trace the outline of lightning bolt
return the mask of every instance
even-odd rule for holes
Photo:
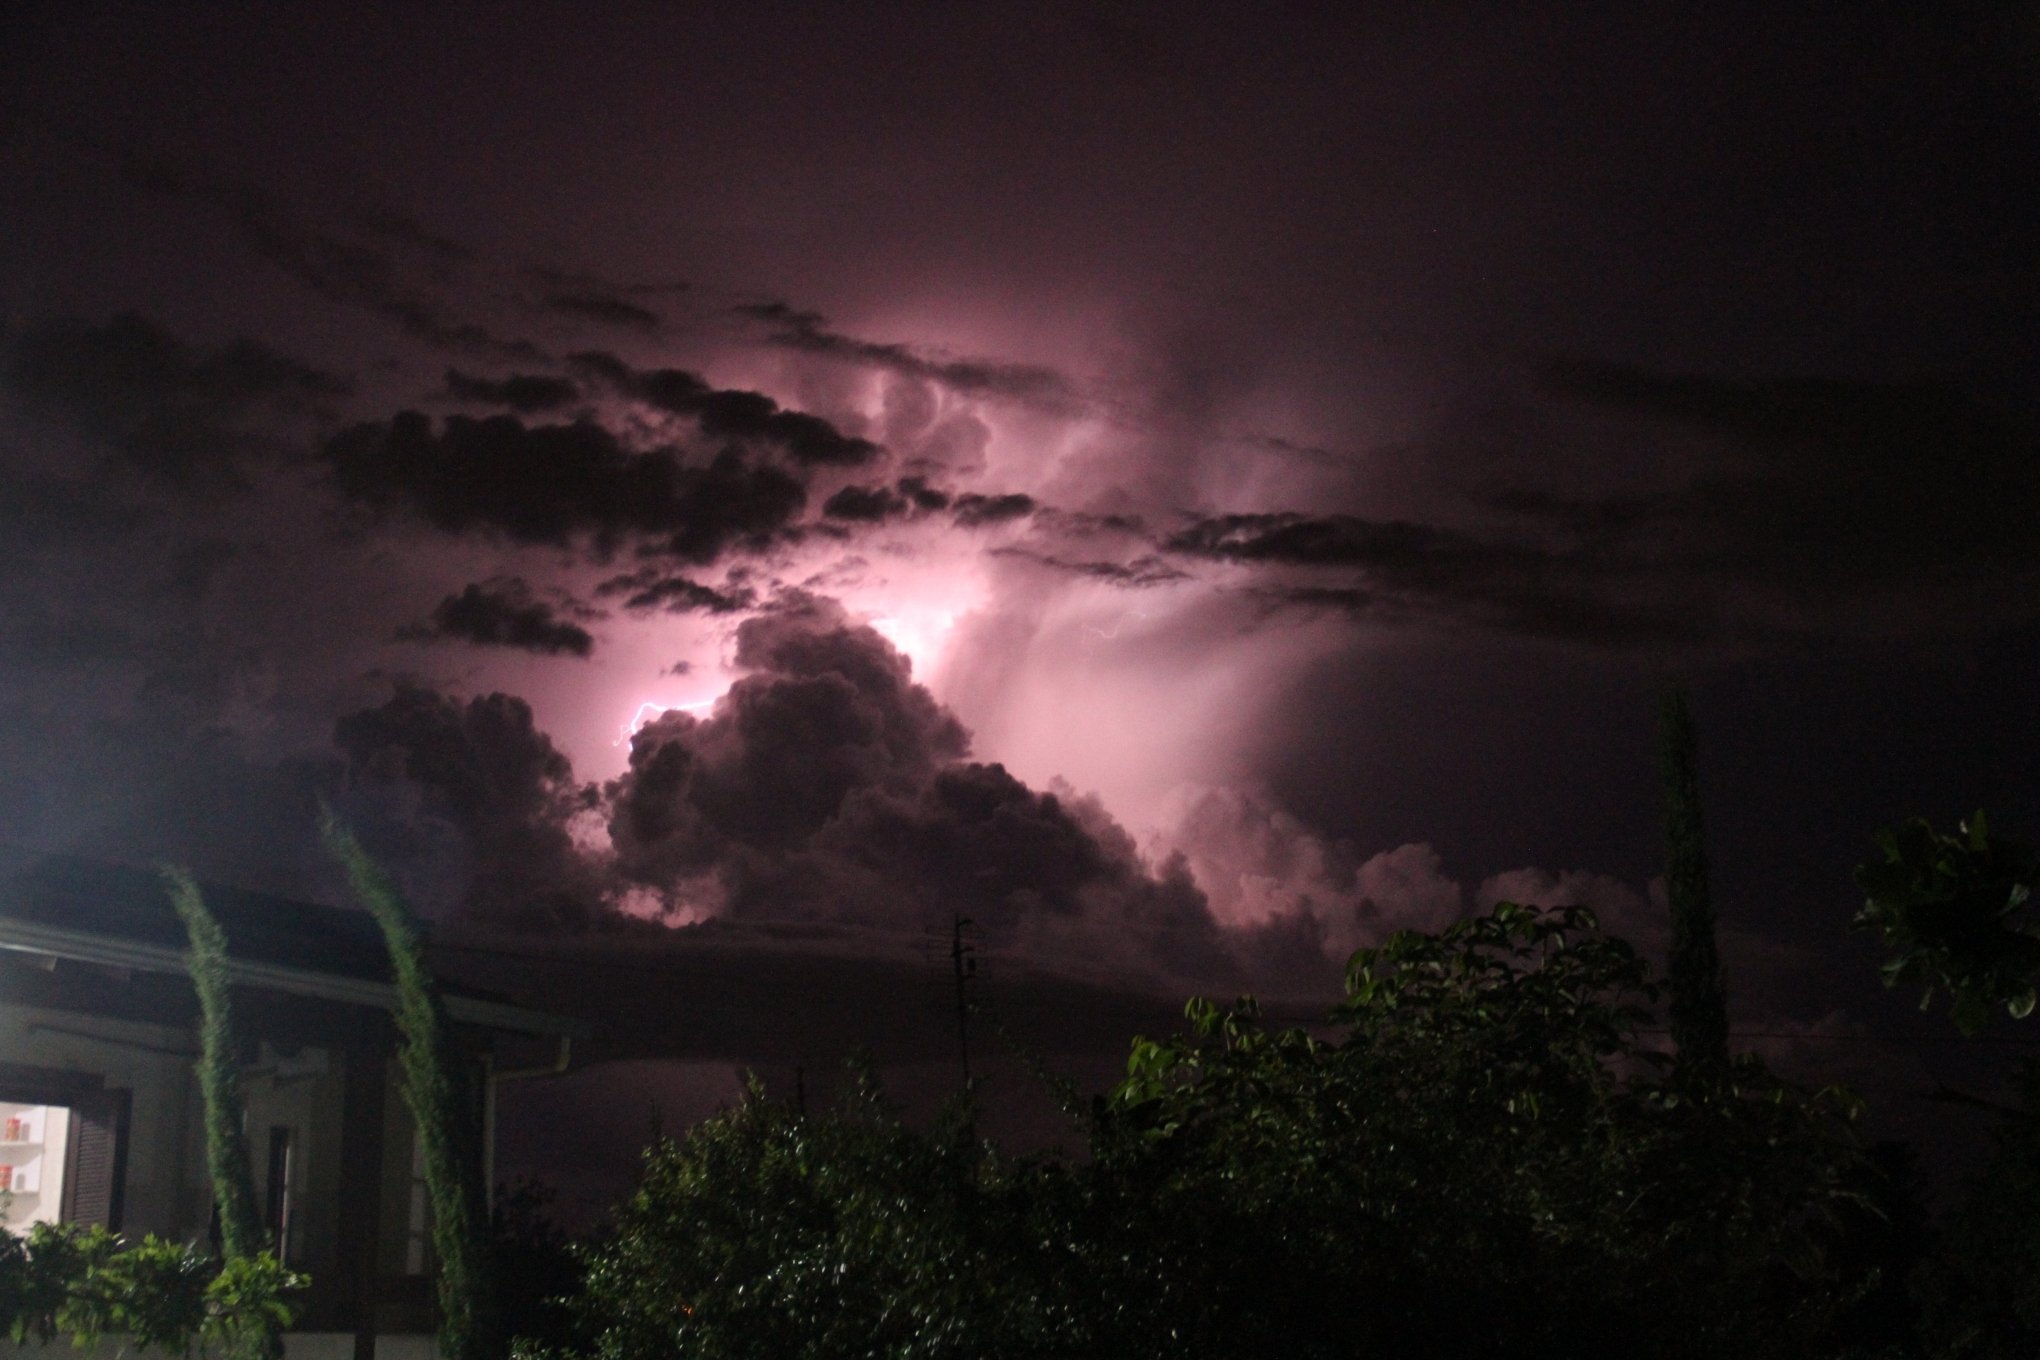
[[[1105,640],[1116,640],[1120,635],[1129,617],[1136,620],[1146,620],[1154,616],[1146,611],[1136,610],[1127,615],[1122,615],[1114,619],[1109,630],[1090,623],[1082,624],[1083,631]]]

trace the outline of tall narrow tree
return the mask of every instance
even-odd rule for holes
[[[503,1351],[479,1144],[467,1085],[442,998],[425,958],[417,923],[390,880],[329,811],[321,824],[326,845],[345,870],[354,893],[377,921],[390,957],[398,996],[396,1019],[402,1042],[399,1057],[403,1093],[413,1113],[432,1215],[432,1240],[438,1257],[439,1349],[443,1360],[497,1360]]]
[[[1696,735],[1685,692],[1674,688],[1662,697],[1660,712],[1660,772],[1667,860],[1666,875],[1672,929],[1669,965],[1671,1030],[1681,1064],[1695,1067],[1724,1064],[1728,1056],[1725,996],[1715,932],[1696,765]]]
[[[269,1247],[257,1206],[252,1165],[245,1136],[244,1113],[230,1009],[230,981],[227,938],[187,870],[166,866],[162,871],[166,889],[183,924],[189,944],[188,967],[201,1008],[201,1052],[198,1070],[203,1106],[208,1168],[219,1218],[222,1254],[230,1261],[258,1256]],[[235,1351],[245,1360],[280,1360],[283,1350],[280,1324],[267,1315],[243,1334]]]

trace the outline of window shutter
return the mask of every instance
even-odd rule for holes
[[[127,1154],[127,1131],[131,1092],[124,1089],[91,1091],[76,1098],[71,1107],[72,1121],[70,1164],[67,1169],[63,1215],[67,1221],[103,1225],[114,1230],[120,1229]]]

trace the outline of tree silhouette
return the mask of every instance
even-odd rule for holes
[[[252,1167],[245,1136],[244,1114],[231,1018],[227,938],[187,870],[166,866],[161,873],[189,941],[188,967],[201,1008],[201,1053],[198,1071],[203,1102],[208,1169],[220,1223],[222,1253],[228,1262],[242,1262],[264,1255],[269,1247],[257,1208]],[[280,1321],[266,1313],[236,1338],[235,1352],[247,1360],[280,1360],[283,1350]]]
[[[378,923],[391,959],[398,993],[397,1022],[403,1041],[399,1056],[403,1090],[421,1143],[438,1258],[439,1348],[444,1360],[493,1360],[502,1353],[489,1224],[477,1142],[470,1129],[464,1075],[443,1003],[425,958],[417,924],[386,875],[329,811],[321,824],[327,847],[346,872],[354,893]]]
[[[1716,940],[1697,773],[1695,729],[1684,690],[1674,688],[1662,698],[1660,714],[1660,773],[1667,861],[1666,876],[1672,928],[1669,969],[1671,1031],[1682,1065],[1719,1068],[1728,1058],[1725,994]]]

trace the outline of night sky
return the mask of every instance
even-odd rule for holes
[[[476,974],[597,1013],[661,1014],[681,1078],[614,1067],[608,1084],[728,1094],[737,1066],[831,1062],[860,1038],[897,1043],[906,1085],[949,1049],[926,931],[972,916],[990,989],[1059,1051],[1119,1051],[1145,1001],[1199,990],[1324,999],[1348,950],[1401,926],[1434,928],[1499,898],[1587,902],[1647,948],[1664,940],[1654,759],[1654,695],[1691,687],[1735,1023],[1786,1063],[1926,1090],[1940,1053],[1894,1043],[1848,877],[1880,824],[1989,806],[2003,830],[2040,835],[2040,462],[2040,11],[2031,5],[1839,6],[599,6],[48,6],[0,31],[0,838],[324,900],[338,891],[311,829],[321,796],[356,826],[448,936],[487,943]]]

